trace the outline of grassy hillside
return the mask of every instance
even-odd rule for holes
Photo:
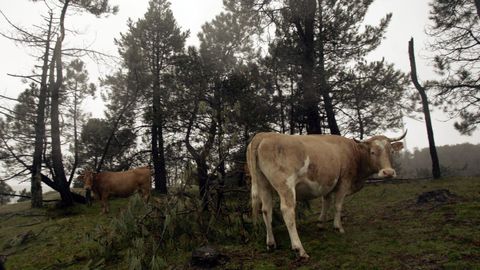
[[[134,252],[151,253],[164,269],[189,269],[189,259],[194,248],[206,242],[216,247],[225,256],[220,269],[354,269],[480,269],[480,178],[450,178],[436,181],[415,181],[385,184],[369,185],[355,195],[347,197],[343,222],[346,232],[343,236],[333,230],[331,223],[326,230],[319,230],[316,225],[319,209],[319,201],[312,201],[311,210],[302,211],[298,226],[300,237],[311,258],[308,262],[298,262],[290,248],[288,234],[278,213],[274,221],[274,231],[278,246],[277,251],[266,252],[263,222],[257,230],[252,227],[247,215],[240,216],[239,212],[249,212],[245,205],[234,204],[238,198],[249,198],[245,193],[234,199],[230,195],[229,212],[223,215],[226,222],[207,229],[207,237],[201,234],[210,223],[199,220],[189,211],[181,210],[178,217],[169,216],[168,211],[162,210],[155,217],[150,214],[156,209],[170,209],[172,201],[164,198],[153,200],[145,211],[126,199],[112,200],[110,215],[101,215],[98,202],[91,207],[80,205],[60,211],[52,206],[41,210],[31,210],[14,205],[2,206],[0,210],[0,254],[9,254],[6,265],[7,269],[128,269],[140,255]],[[447,189],[458,196],[445,203],[428,203],[417,206],[416,199],[420,193],[441,188]],[[151,239],[162,243],[157,247],[151,247]]]

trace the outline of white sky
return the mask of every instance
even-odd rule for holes
[[[428,23],[429,8],[427,0],[375,0],[367,15],[366,22],[370,24],[377,24],[382,17],[389,12],[393,12],[393,17],[382,45],[369,58],[375,60],[385,57],[386,61],[395,63],[396,67],[406,72],[410,71],[407,46],[410,37],[414,37],[415,41],[418,74],[421,80],[435,78],[429,58],[430,53],[427,49],[427,36],[424,31]],[[136,19],[143,16],[148,6],[148,0],[113,0],[111,4],[118,5],[120,10],[118,14],[100,19],[90,15],[83,14],[68,17],[66,21],[67,28],[86,33],[73,40],[72,35],[67,33],[66,45],[79,47],[88,45],[93,49],[117,56],[117,49],[112,39],[119,37],[119,33],[126,31],[126,22],[128,18]],[[33,65],[32,57],[27,54],[25,47],[18,47],[7,39],[0,37],[0,94],[15,97],[26,87],[19,79],[10,77],[6,73],[23,74],[28,74]],[[202,24],[214,18],[222,9],[222,0],[171,0],[172,4],[171,8],[178,23],[183,30],[190,30],[191,34],[187,42],[190,46],[198,43],[197,34],[201,29]],[[16,24],[27,27],[40,22],[39,14],[44,14],[42,3],[35,3],[25,0],[0,0],[0,9]],[[440,112],[434,109],[433,120],[436,145],[456,144],[465,142],[480,143],[480,132],[476,132],[471,136],[461,136],[453,127],[453,122]],[[416,147],[427,147],[428,143],[424,123],[405,117],[405,122],[409,132],[407,136],[407,146],[410,150]],[[97,77],[107,75],[115,65],[108,66],[87,61],[90,78],[94,81]],[[98,97],[95,101],[91,99],[84,109],[93,112],[93,116],[102,117],[102,103]],[[0,31],[9,32],[3,17],[0,21]],[[0,105],[12,105],[0,99]],[[394,134],[387,131],[388,136]]]

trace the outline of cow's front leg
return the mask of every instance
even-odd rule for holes
[[[107,214],[109,212],[108,195],[109,194],[102,194],[102,199],[101,197],[102,203],[102,212],[103,214]]]
[[[280,194],[281,204],[281,209],[284,220],[288,230],[291,242],[292,249],[296,251],[300,257],[304,259],[308,259],[309,255],[305,251],[300,240],[296,227],[295,210],[296,203],[294,190],[288,190]]]
[[[330,194],[329,194],[325,196],[322,196],[322,203],[321,214],[320,214],[318,227],[322,229],[326,228],[327,214],[330,207],[330,204],[332,199],[332,195]]]
[[[341,215],[344,199],[346,194],[347,193],[342,190],[339,190],[335,195],[335,211],[334,224],[334,228],[338,229],[341,234],[345,233],[345,232],[342,225],[341,219]]]

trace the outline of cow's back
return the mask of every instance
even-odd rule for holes
[[[98,182],[99,187],[101,191],[99,192],[107,192],[110,194],[122,197],[131,195],[134,191],[143,186],[150,186],[150,169],[147,167],[143,167],[127,171],[119,172],[102,172],[98,174],[96,179]]]
[[[298,169],[305,165],[305,159],[310,158],[310,164],[326,167],[332,167],[336,170],[344,169],[342,164],[347,164],[355,154],[353,149],[354,141],[340,136],[332,135],[291,135],[272,133],[267,133],[261,137],[258,148],[258,155],[269,162],[273,162],[283,166]]]
[[[257,153],[258,159],[258,163],[262,169],[262,170],[275,169],[287,172],[291,170],[297,170],[301,168],[305,159],[306,152],[300,136],[296,136],[273,133],[268,133],[262,137],[261,140],[258,144]]]
[[[337,183],[344,175],[351,174],[355,169],[355,164],[354,141],[340,136],[330,135],[289,135],[273,133],[262,133],[257,139],[257,153],[258,159],[257,164],[265,176],[271,181],[285,181],[282,179],[278,179],[278,172],[282,173],[284,178],[293,177],[297,179],[295,184],[300,199],[303,194],[306,199],[323,195],[331,191]]]

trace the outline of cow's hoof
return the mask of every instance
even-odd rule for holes
[[[304,255],[299,257],[299,260],[302,261],[308,261],[309,259],[309,255],[305,253]]]
[[[324,222],[320,222],[318,223],[317,224],[317,228],[321,230],[325,230],[326,228],[324,224],[322,223]]]
[[[294,250],[296,253],[298,257],[298,260],[303,261],[307,261],[309,260],[309,256],[304,250],[294,249]]]
[[[271,243],[267,244],[267,251],[272,251],[276,249],[276,243]]]
[[[344,234],[345,232],[346,231],[342,228],[336,228],[340,234]]]

